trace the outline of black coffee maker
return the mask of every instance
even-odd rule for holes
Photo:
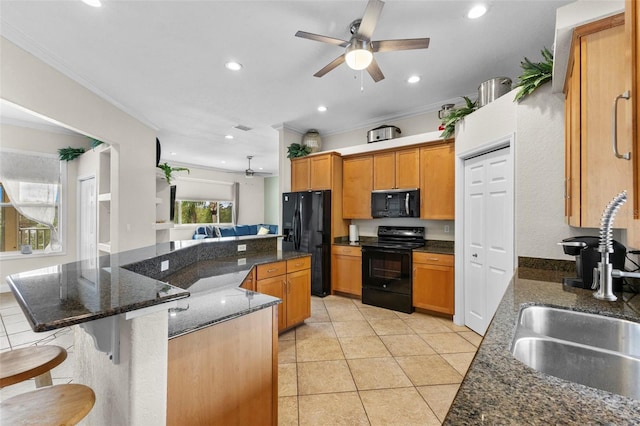
[[[564,239],[558,244],[563,246],[564,253],[576,257],[576,265],[577,277],[567,277],[563,278],[563,284],[571,287],[590,288],[593,282],[593,274],[598,262],[601,260],[601,254],[598,250],[599,242],[599,237],[583,236]],[[614,252],[609,255],[609,259],[612,264],[614,269],[624,270],[625,259],[626,255],[626,247],[613,239],[613,248]],[[622,278],[613,278],[613,291],[618,292],[622,290]]]

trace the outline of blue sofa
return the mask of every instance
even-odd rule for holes
[[[261,228],[268,229],[268,234],[278,234],[278,225],[260,224],[256,225],[245,225],[227,226],[203,225],[196,227],[194,234],[192,239],[200,239],[211,238],[226,237],[241,236],[258,235]]]

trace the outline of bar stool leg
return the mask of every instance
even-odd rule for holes
[[[50,371],[48,371],[36,377],[35,378],[35,382],[36,388],[39,388],[53,385],[51,376]]]

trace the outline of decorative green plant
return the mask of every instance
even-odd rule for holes
[[[59,157],[60,160],[69,161],[73,160],[81,155],[85,152],[85,148],[73,148],[69,146],[70,147],[62,148],[58,149]]]
[[[288,151],[287,158],[292,158],[303,157],[310,154],[311,153],[311,149],[309,146],[303,145],[296,143],[292,143],[287,149]]]
[[[459,108],[453,109],[446,115],[442,122],[443,127],[444,125],[444,130],[441,136],[444,140],[454,136],[456,123],[462,119],[467,115],[477,110],[477,102],[472,102],[468,97],[464,96],[462,97],[465,101],[465,106]]]
[[[99,140],[89,137],[88,137],[90,141],[90,145],[92,149],[94,149],[100,145],[104,143],[103,142]]]
[[[520,88],[515,97],[514,102],[520,101],[532,93],[538,88],[552,80],[553,54],[545,47],[541,52],[544,59],[543,62],[534,63],[525,57],[521,64],[523,71],[522,75],[519,78],[519,83],[515,86]]]
[[[173,172],[186,171],[190,174],[190,170],[188,168],[182,167],[173,167],[169,166],[167,162],[160,164],[157,167],[163,170],[164,174],[168,184],[171,184],[171,181],[173,177],[172,174]]]

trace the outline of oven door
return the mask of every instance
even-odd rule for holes
[[[363,247],[362,252],[362,299],[363,303],[409,313],[413,311],[412,304],[412,251],[408,249],[391,249],[375,247]]]

